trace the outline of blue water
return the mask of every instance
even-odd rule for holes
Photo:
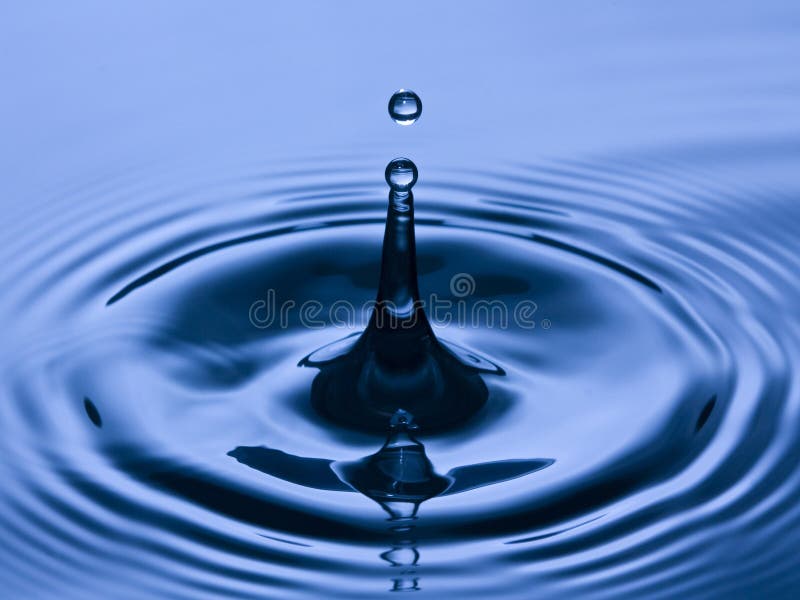
[[[393,590],[413,590],[419,598],[795,598],[800,592],[800,389],[798,385],[800,224],[800,6],[789,2],[413,3],[402,4],[121,2],[7,3],[0,7],[0,235],[0,371],[0,598],[383,598]],[[297,365],[312,352],[340,352],[336,342],[365,329],[368,311],[338,322],[326,310],[338,301],[361,307],[376,297],[387,203],[386,163],[397,155],[412,158],[420,170],[414,189],[419,292],[471,309],[482,300],[529,310],[504,324],[430,317],[435,334],[483,370],[489,400],[469,421],[437,431],[370,432],[332,421],[313,408],[310,390],[319,370]],[[387,100],[401,86],[418,92],[426,109],[413,127],[399,127],[387,116]],[[284,320],[262,321],[270,294],[296,304]],[[324,306],[313,325],[298,309],[307,301]]]

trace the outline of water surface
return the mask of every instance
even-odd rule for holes
[[[86,1],[45,13],[32,7],[2,8],[5,52],[0,67],[14,90],[0,99],[2,110],[2,324],[0,580],[10,598],[381,598],[392,590],[415,589],[420,597],[666,598],[793,597],[799,589],[797,551],[800,544],[798,407],[798,160],[800,156],[797,11],[790,3],[679,3],[669,8],[581,3],[567,7],[409,6],[412,21],[392,7],[340,11],[324,4],[274,10],[255,3],[213,8],[175,4],[152,11],[132,2],[114,8]],[[459,302],[536,303],[530,322],[462,327],[432,321],[437,336],[494,362],[505,374],[484,376],[490,400],[470,422],[446,431],[413,433],[425,447],[406,446],[405,471],[383,453],[386,436],[335,425],[314,411],[308,394],[317,370],[297,365],[309,352],[363,329],[368,314],[345,326],[308,327],[295,310],[284,323],[253,324],[251,307],[273,290],[278,301],[363,304],[375,298],[386,206],[385,164],[398,155],[412,155],[421,172],[414,191],[420,293]],[[388,465],[416,499],[415,519],[386,509],[371,465]],[[385,115],[388,94],[406,84],[422,96],[426,114],[412,127],[399,128]],[[453,285],[459,273],[473,280],[467,288]]]

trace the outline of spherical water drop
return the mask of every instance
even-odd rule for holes
[[[401,192],[405,192],[410,191],[417,181],[418,173],[416,165],[410,160],[406,158],[395,158],[387,165],[385,173],[385,178],[387,182],[394,191]]]
[[[392,95],[389,101],[388,109],[391,117],[396,123],[405,126],[413,124],[420,117],[422,110],[422,104],[418,95],[410,90],[400,89]]]

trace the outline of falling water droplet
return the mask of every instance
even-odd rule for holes
[[[388,107],[390,117],[397,123],[401,125],[406,126],[413,124],[421,116],[422,108],[422,104],[418,95],[410,90],[400,89],[391,96]]]
[[[387,182],[393,191],[404,192],[410,191],[417,181],[418,173],[416,165],[410,160],[406,158],[395,158],[386,166],[385,177]]]

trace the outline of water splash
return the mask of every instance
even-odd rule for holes
[[[411,412],[428,431],[446,428],[465,421],[476,414],[487,401],[488,391],[480,373],[504,374],[502,370],[489,360],[458,348],[451,350],[436,338],[424,310],[418,287],[413,187],[417,179],[417,167],[407,158],[396,158],[386,166],[386,180],[390,187],[382,254],[381,269],[375,306],[367,328],[358,338],[350,338],[319,349],[302,360],[300,365],[320,368],[320,372],[313,382],[311,396],[313,405],[325,417],[338,424],[364,430],[383,431],[390,417],[399,410]]]

